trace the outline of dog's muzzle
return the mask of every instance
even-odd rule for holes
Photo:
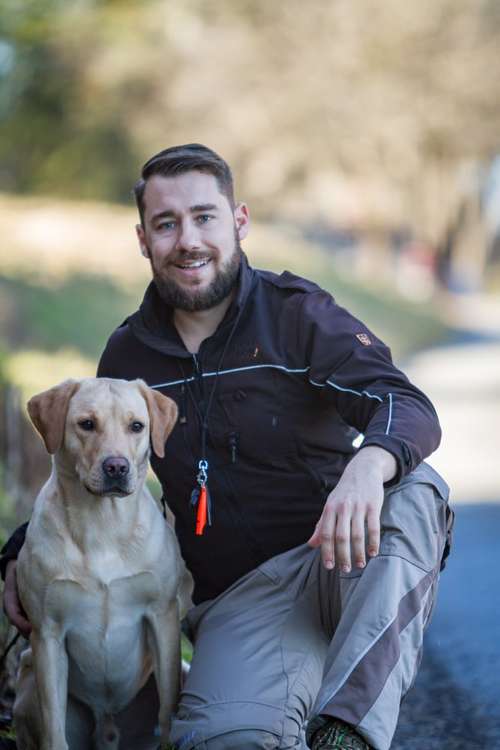
[[[102,469],[104,477],[103,488],[105,493],[129,494],[129,490],[128,486],[129,482],[130,464],[126,458],[117,456],[112,456],[105,459],[102,464]]]

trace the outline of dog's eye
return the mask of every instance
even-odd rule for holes
[[[86,419],[79,421],[78,424],[83,430],[88,431],[93,431],[95,428],[95,424],[93,420],[89,419]]]
[[[135,421],[131,423],[130,428],[132,431],[137,433],[141,432],[144,428],[144,424],[139,421]]]

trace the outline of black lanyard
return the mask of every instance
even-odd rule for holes
[[[195,371],[193,379],[186,378],[182,364],[179,363],[184,382],[184,386],[187,390],[200,420],[201,429],[200,444],[200,457],[196,467],[196,485],[190,496],[191,507],[196,508],[196,519],[195,534],[199,536],[203,535],[206,525],[212,526],[213,506],[208,486],[208,480],[209,464],[207,450],[207,446],[209,430],[209,418],[220,373],[224,358],[237,326],[241,313],[240,309],[230,333],[224,345],[214,377],[213,383],[206,403],[204,397],[203,378],[204,376],[200,366],[200,361],[196,354],[192,354]],[[190,386],[192,381],[197,382],[198,399]]]

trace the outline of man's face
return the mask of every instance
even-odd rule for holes
[[[144,194],[144,227],[138,225],[137,230],[142,254],[150,259],[155,283],[162,299],[173,308],[191,311],[208,309],[218,304],[230,294],[237,280],[241,257],[240,241],[248,232],[248,211],[244,203],[232,209],[226,196],[220,193],[215,176],[192,170],[173,177],[153,176],[147,181]]]

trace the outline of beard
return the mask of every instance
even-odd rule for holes
[[[229,296],[237,284],[241,262],[243,254],[239,239],[235,233],[235,243],[233,253],[208,286],[201,290],[190,290],[177,284],[174,280],[168,278],[161,268],[155,266],[151,260],[153,280],[159,295],[163,302],[174,309],[178,309],[188,312],[193,312],[210,309],[216,306]],[[184,253],[182,260],[191,261],[206,257],[206,253],[193,253]]]

